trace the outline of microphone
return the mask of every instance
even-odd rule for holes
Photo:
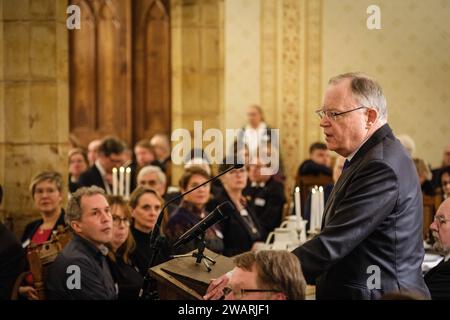
[[[180,236],[178,240],[173,244],[172,248],[175,249],[182,245],[187,243],[203,234],[205,231],[217,223],[228,217],[224,214],[229,210],[234,210],[234,206],[228,201],[226,201],[218,206],[209,214],[190,229]]]

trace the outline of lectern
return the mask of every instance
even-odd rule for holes
[[[211,280],[219,277],[234,268],[233,260],[213,252],[205,248],[205,254],[217,262],[211,266],[211,271],[208,272],[202,263],[197,264],[195,258],[191,256],[176,258],[154,267],[149,270],[152,277],[156,280],[160,300],[201,300],[207,289]],[[195,250],[190,253],[197,252]]]

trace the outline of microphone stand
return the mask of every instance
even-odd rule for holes
[[[196,258],[196,264],[200,264],[202,261],[208,272],[212,271],[210,263],[209,262],[214,265],[216,261],[209,257],[203,254],[206,247],[205,235],[204,231],[200,236],[196,237],[200,240],[197,246],[197,252],[193,252],[192,254],[188,254],[172,255],[171,258],[177,258],[192,257]]]
[[[144,278],[143,284],[140,290],[138,298],[140,300],[144,300],[144,293],[146,293],[151,280],[149,269],[154,266],[155,261],[160,249],[161,245],[163,244],[164,238],[160,233],[160,229],[165,210],[168,206],[170,204],[180,199],[186,195],[207,184],[218,179],[221,176],[236,168],[242,168],[244,164],[235,164],[235,165],[222,172],[216,176],[210,179],[190,190],[186,192],[181,194],[167,202],[162,208],[159,214],[156,222],[151,234],[150,239],[150,248],[152,249],[152,253],[145,277]],[[149,299],[156,299],[156,293],[152,292]]]

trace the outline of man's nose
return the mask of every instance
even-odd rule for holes
[[[438,232],[437,225],[436,221],[433,221],[430,226],[430,230],[437,232]]]

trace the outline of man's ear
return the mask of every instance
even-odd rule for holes
[[[378,117],[378,113],[376,109],[372,108],[368,108],[368,114],[367,112],[368,117],[367,124],[367,128],[369,128],[376,122]]]
[[[70,224],[71,228],[77,233],[82,233],[82,227],[80,222],[78,221],[71,221]]]

